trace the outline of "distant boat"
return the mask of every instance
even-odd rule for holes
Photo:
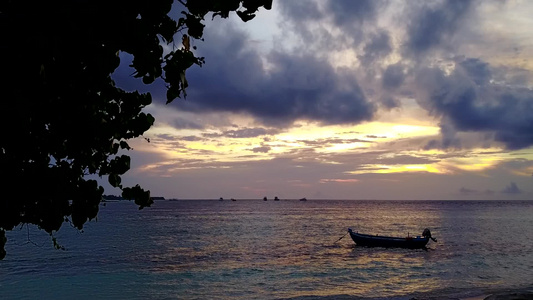
[[[219,201],[223,201],[224,200],[221,196],[219,199]]]
[[[265,196],[263,199],[263,201],[267,201],[267,197]]]
[[[231,197],[231,201],[236,201],[236,199],[232,198]]]
[[[430,239],[437,243],[437,240],[432,237],[429,229],[424,229],[422,236],[412,237],[409,236],[405,237],[393,237],[383,236],[364,234],[353,232],[349,227],[348,232],[355,244],[359,246],[374,247],[397,248],[420,249],[425,248]]]
[[[304,196],[304,198],[299,199],[299,201],[307,201],[307,200]]]
[[[276,196],[274,199],[274,201],[279,201],[279,198]]]

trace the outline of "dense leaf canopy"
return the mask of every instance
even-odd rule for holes
[[[0,141],[0,170],[3,174],[0,202],[0,259],[5,256],[5,232],[23,224],[34,224],[51,234],[67,222],[80,229],[86,221],[96,217],[104,189],[94,180],[88,180],[87,175],[93,174],[108,178],[111,185],[120,188],[124,198],[133,199],[142,208],[151,204],[150,193],[139,186],[123,187],[120,178],[130,167],[130,156],[119,154],[129,149],[128,140],[142,135],[154,123],[154,118],[142,110],[152,102],[150,93],[128,92],[116,86],[111,76],[120,63],[119,53],[124,52],[132,55],[133,76],[148,84],[161,77],[167,85],[167,104],[178,97],[185,96],[186,80],[184,71],[193,65],[203,65],[203,58],[195,56],[188,39],[202,39],[205,16],[226,18],[234,11],[244,22],[252,19],[260,7],[270,9],[273,0],[238,0],[172,1],[126,0],[108,1],[100,0],[26,1],[2,0],[0,4],[0,27],[2,31],[0,42],[0,63],[4,79],[1,84],[2,97],[0,125],[3,131]],[[170,53],[164,53],[164,43],[175,46]],[[178,15],[170,15],[173,5],[177,6]]]

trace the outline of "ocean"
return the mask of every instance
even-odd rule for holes
[[[129,201],[108,202],[100,207],[98,219],[87,224],[82,233],[66,224],[55,236],[65,250],[54,250],[50,237],[31,226],[23,226],[7,233],[6,258],[0,262],[0,299],[313,299],[463,299],[511,291],[531,291],[533,287],[533,201],[373,201],[293,200],[269,201],[236,199],[238,201],[198,200],[156,201],[151,208],[140,210]],[[438,242],[429,241],[427,250],[368,248],[356,246],[346,233],[348,228],[363,233],[398,236],[421,235],[424,228],[429,228]]]

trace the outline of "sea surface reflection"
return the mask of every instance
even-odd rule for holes
[[[25,299],[38,295],[62,298],[60,293],[86,300],[97,294],[105,298],[160,299],[273,299],[302,297],[327,298],[347,297],[408,299],[412,297],[431,298],[455,298],[502,289],[530,287],[533,270],[533,202],[387,201],[262,201],[258,200],[218,201],[196,201],[159,201],[150,209],[138,211],[134,205],[126,202],[108,203],[101,211],[98,222],[89,224],[83,234],[70,230],[62,230],[57,237],[69,250],[56,251],[47,246],[37,248],[27,244],[26,229],[8,234],[8,258],[0,263],[0,286],[9,299]],[[339,241],[349,226],[355,231],[384,235],[420,235],[425,227],[430,228],[438,243],[430,242],[428,251],[356,247],[347,235]],[[30,228],[34,241],[47,240]]]

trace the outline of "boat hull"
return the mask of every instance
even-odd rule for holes
[[[407,237],[405,238],[397,237],[377,236],[357,233],[350,230],[349,231],[350,236],[357,246],[374,247],[397,248],[420,249],[424,249],[429,241],[429,237]]]

